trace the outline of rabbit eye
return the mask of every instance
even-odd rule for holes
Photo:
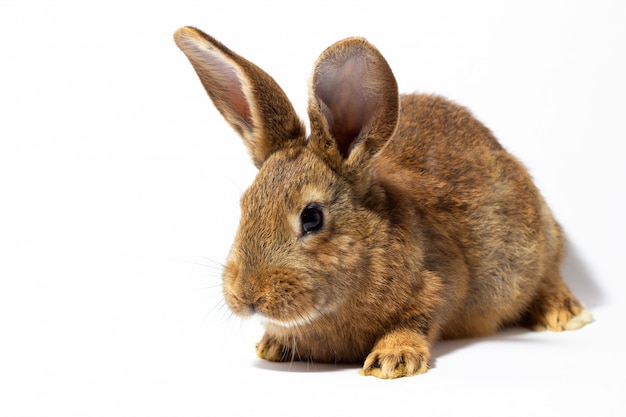
[[[305,207],[300,216],[302,231],[304,235],[311,233],[316,232],[322,229],[323,225],[323,213],[319,204],[315,203],[311,203]]]

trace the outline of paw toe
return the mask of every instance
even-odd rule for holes
[[[362,375],[373,376],[384,379],[393,379],[407,376],[411,376],[425,373],[428,369],[428,359],[427,355],[412,352],[392,353],[373,353],[368,356],[361,372]]]
[[[590,311],[583,307],[583,310],[577,315],[569,318],[563,325],[563,330],[575,330],[580,328],[594,321],[593,316]]]

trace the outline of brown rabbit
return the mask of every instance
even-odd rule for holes
[[[568,289],[559,272],[564,250],[563,234],[524,167],[500,145],[491,132],[462,107],[434,95],[399,95],[395,79],[384,57],[363,38],[348,38],[329,47],[315,63],[309,89],[310,137],[283,91],[268,74],[199,30],[187,26],[176,31],[175,42],[187,56],[217,109],[242,137],[259,172],[241,200],[241,222],[223,273],[223,292],[229,308],[240,317],[259,315],[266,323],[266,332],[256,347],[259,357],[272,361],[306,360],[337,363],[365,362],[361,373],[389,379],[426,372],[432,343],[439,339],[490,335],[505,325],[518,324],[557,331],[580,328],[593,318]]]

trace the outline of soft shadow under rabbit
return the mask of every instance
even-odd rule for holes
[[[393,73],[379,51],[362,38],[349,38],[332,45],[316,60],[309,86],[310,137],[283,91],[268,74],[199,30],[189,27],[178,29],[174,40],[190,61],[215,106],[243,139],[259,172],[241,200],[241,222],[223,272],[223,292],[229,308],[240,317],[259,315],[266,323],[266,332],[257,346],[257,355],[271,361],[307,360],[336,363],[364,363],[362,374],[390,378],[419,374],[427,371],[431,345],[438,339],[489,335],[505,325],[516,324],[557,331],[579,328],[593,320],[590,314],[571,293],[559,274],[564,248],[563,234],[524,167],[499,144],[490,131],[463,108],[441,97],[426,95],[399,95]]]

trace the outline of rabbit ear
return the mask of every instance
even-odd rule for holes
[[[399,97],[395,78],[387,62],[375,47],[362,38],[348,38],[333,45],[323,52],[315,64],[309,87],[309,115],[311,119],[312,141],[318,141],[317,145],[333,160],[341,158],[343,162],[356,167],[361,166],[382,148],[394,132],[398,117]],[[328,137],[333,139],[337,146],[330,146]]]
[[[184,27],[176,31],[174,38],[177,45],[185,54],[191,63],[212,101],[223,116],[240,135],[248,148],[255,166],[260,167],[269,155],[282,148],[295,144],[302,145],[306,143],[304,126],[297,116],[293,107],[280,87],[269,75],[255,65],[234,53],[213,38],[199,30],[191,27]]]

